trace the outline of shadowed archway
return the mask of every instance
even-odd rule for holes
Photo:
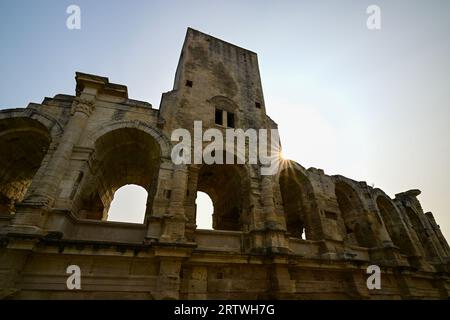
[[[121,128],[107,133],[98,139],[95,143],[95,150],[92,162],[92,168],[88,173],[77,199],[74,204],[75,210],[81,218],[100,220],[106,220],[108,211],[115,192],[120,188],[129,184],[133,184],[142,187],[148,192],[147,211],[152,208],[152,203],[156,190],[156,186],[160,161],[160,148],[157,142],[152,136],[145,132],[134,128]]]
[[[249,177],[246,175],[247,171],[244,165],[213,164],[215,165],[203,165],[199,171],[198,178],[197,190],[206,193],[212,200],[214,209],[213,218],[213,229],[218,230],[244,231],[248,228],[249,200]]]
[[[390,199],[384,196],[378,196],[376,199],[376,203],[387,231],[391,238],[393,244],[399,248],[401,253],[409,255],[415,255],[415,249],[413,244],[404,224],[398,211]]]
[[[314,192],[310,182],[306,175],[292,166],[288,166],[280,172],[279,179],[280,190],[283,202],[283,206],[285,215],[287,232],[293,237],[311,240],[316,240],[322,238],[320,219],[316,203],[314,197]]]
[[[349,244],[351,244],[369,248],[378,246],[377,237],[369,220],[365,209],[357,193],[349,184],[339,180],[335,185],[335,193],[345,228],[344,232],[346,240]]]
[[[0,214],[9,214],[15,212],[15,204],[22,201],[49,148],[51,142],[51,138],[49,130],[39,122],[35,120],[27,118],[0,119]]]

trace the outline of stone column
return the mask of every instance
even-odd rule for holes
[[[353,291],[352,299],[370,299],[371,295],[370,296],[370,291],[367,287],[367,277],[363,270],[359,269],[355,267],[351,269],[351,274],[349,275],[350,281],[349,286],[347,290]]]
[[[272,176],[262,176],[261,189],[261,197],[262,201],[266,227],[273,228],[277,228],[278,222],[275,214],[274,197],[272,185]]]
[[[296,287],[295,280],[292,280],[288,269],[287,262],[279,260],[281,261],[274,261],[274,265],[271,267],[270,272],[271,289],[269,295],[269,299],[292,299],[296,291]]]
[[[279,221],[279,217],[277,217],[275,207],[274,201],[273,184],[273,176],[262,176],[261,187],[261,199],[263,206],[263,216],[265,220],[265,244],[266,250],[273,252],[284,252],[288,251],[286,241],[284,236],[285,230],[282,223]]]
[[[174,299],[179,299],[180,283],[181,260],[177,258],[169,258],[165,257],[161,258],[160,265],[160,272],[158,276],[157,283],[157,292],[154,293],[156,299],[160,300],[167,299],[173,300]]]
[[[78,141],[87,124],[87,120],[93,111],[95,95],[83,93],[74,102],[72,108],[72,115],[65,127],[64,132],[55,151],[49,161],[40,180],[33,182],[37,184],[33,191],[24,201],[22,207],[26,212],[19,210],[15,220],[15,224],[20,225],[33,225],[39,227],[43,220],[40,211],[33,213],[26,207],[51,208],[58,196],[58,187],[66,172],[70,162],[73,148]]]
[[[17,239],[11,238],[6,246],[1,250],[0,257],[0,299],[13,299],[15,294],[19,292],[20,288],[17,284],[21,279],[21,275],[24,268],[29,260],[29,256],[32,255],[34,249],[38,241],[34,239]]]
[[[170,189],[170,184],[172,176],[173,166],[170,160],[163,158],[159,168],[158,177],[156,182],[157,184],[154,198],[151,202],[151,206],[149,205],[150,201],[147,202],[147,208],[146,217],[163,217],[169,205],[169,200],[165,191]]]
[[[196,204],[197,193],[198,187],[198,181],[199,167],[191,167],[188,172],[188,178],[186,198],[184,203],[185,213],[187,219],[186,228],[186,236],[189,241],[194,241],[194,234],[197,227]]]
[[[185,241],[185,227],[187,220],[184,211],[184,204],[187,187],[187,170],[185,166],[181,165],[176,165],[172,177],[172,186],[170,200],[170,204],[167,212],[164,217],[163,226],[163,232],[159,241],[170,242],[174,242]]]
[[[400,269],[401,270],[394,270],[394,274],[393,275],[400,294],[403,300],[404,299],[411,299],[418,298],[419,296],[415,289],[415,286],[411,278],[411,272],[406,270],[404,271]]]
[[[158,258],[160,262],[158,278],[157,278],[155,291],[153,292],[154,298],[159,300],[164,299],[179,299],[181,283],[180,275],[182,267],[183,260],[188,258],[191,254],[192,248],[183,247],[183,248],[165,247],[167,246],[160,247],[156,245],[154,248],[156,257]]]
[[[187,281],[187,298],[190,300],[203,300],[207,299],[208,283],[208,276],[207,267],[203,266],[193,266],[189,275],[189,279]]]

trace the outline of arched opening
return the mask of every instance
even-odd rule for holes
[[[308,178],[303,173],[296,169],[288,166],[287,168],[282,170],[279,177],[280,190],[283,202],[283,206],[285,215],[287,231],[290,236],[302,239],[316,239],[320,238],[319,228],[320,224],[319,217],[317,213],[314,198],[314,194]]]
[[[244,165],[228,165],[224,164],[220,165],[215,164],[213,165],[204,165],[200,170],[198,176],[197,191],[201,191],[209,195],[212,200],[214,209],[213,218],[213,229],[220,230],[245,231],[248,225],[248,220],[249,192],[248,183],[249,179],[245,174],[246,171]]]
[[[156,188],[160,158],[160,147],[154,138],[145,132],[134,128],[123,128],[114,130],[106,134],[98,139],[95,144],[95,150],[90,171],[86,178],[82,184],[83,186],[74,204],[74,211],[77,212],[79,217],[88,219],[103,220],[107,219],[109,209],[115,193],[120,187],[130,184],[136,185],[142,187],[148,194],[146,209],[147,213],[151,210]]]
[[[26,118],[0,119],[0,214],[10,214],[15,212],[15,204],[22,201],[37,171],[41,165],[43,159],[46,154],[51,142],[51,138],[48,129],[36,120]]]
[[[414,254],[414,249],[409,236],[397,210],[389,199],[383,196],[379,196],[376,200],[377,205],[386,229],[390,236],[392,241],[395,246],[399,247],[401,253],[410,255]]]
[[[414,232],[416,236],[419,241],[424,253],[427,258],[432,259],[438,255],[434,249],[432,244],[422,223],[417,213],[410,207],[406,207],[405,210],[412,227],[412,231]]]
[[[377,240],[374,232],[366,214],[360,199],[355,190],[346,183],[342,182],[337,182],[335,186],[335,193],[337,200],[344,224],[345,230],[343,230],[347,243],[369,248],[377,246]]]
[[[118,189],[115,193],[108,212],[107,221],[135,223],[143,223],[145,215],[148,192],[140,186],[131,184],[132,185],[126,185]]]
[[[196,199],[196,215],[197,219],[196,220],[197,228],[200,229],[213,230],[213,220],[214,208],[212,200],[207,193],[198,191]]]

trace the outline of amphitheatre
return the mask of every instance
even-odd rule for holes
[[[77,72],[75,95],[60,94],[23,108],[0,110],[0,298],[5,299],[448,299],[450,290],[450,248],[431,212],[424,211],[418,199],[419,190],[401,190],[392,199],[382,190],[340,175],[331,176],[316,168],[306,168],[292,160],[282,160],[275,175],[262,175],[260,164],[173,164],[171,133],[178,128],[185,128],[193,134],[194,121],[202,121],[204,128],[228,129],[277,129],[277,124],[266,114],[257,55],[253,52],[189,28],[180,55],[172,91],[163,93],[159,108],[153,108],[151,103],[129,99],[126,85],[112,83],[105,77]],[[109,207],[117,190],[128,183],[142,186],[148,193],[145,217],[142,224],[107,221]],[[196,222],[196,196],[199,191],[207,193],[214,203],[213,230],[198,230]],[[81,290],[68,290],[66,268],[75,264],[81,269]],[[381,268],[381,289],[370,290],[366,284],[367,269],[372,264]]]

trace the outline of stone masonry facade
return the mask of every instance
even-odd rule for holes
[[[255,53],[189,28],[183,45],[172,91],[163,94],[159,109],[154,109],[150,103],[128,99],[127,87],[109,82],[108,78],[76,72],[76,92],[74,96],[60,94],[22,109],[0,110],[0,298],[7,299],[372,299],[448,299],[450,290],[450,248],[431,212],[424,212],[417,198],[419,189],[398,193],[393,200],[381,190],[339,175],[331,176],[316,168],[306,169],[294,161],[283,161],[276,175],[262,175],[259,164],[210,165],[202,164],[173,164],[171,133],[179,127],[192,131],[194,121],[202,120],[204,128],[276,129],[278,125],[266,115],[257,57]],[[128,184],[135,184],[147,189],[148,197],[144,222],[136,224],[105,221],[116,189]],[[213,230],[198,230],[196,224],[196,197],[198,190],[207,193],[214,203]],[[81,290],[68,290],[66,267],[77,264],[81,270]],[[381,268],[381,289],[369,290],[366,284],[370,264]]]

